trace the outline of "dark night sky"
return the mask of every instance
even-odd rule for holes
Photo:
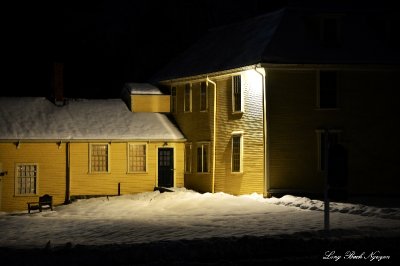
[[[7,58],[7,89],[1,89],[1,96],[48,96],[51,82],[51,67],[53,62],[59,61],[64,63],[65,96],[70,97],[102,98],[107,97],[118,97],[124,82],[145,82],[160,68],[204,34],[208,28],[230,23],[267,12],[286,5],[287,1],[248,0],[244,1],[230,0],[205,0],[201,1],[187,0],[150,0],[142,2],[130,0],[115,1],[111,0],[96,1],[57,1],[50,5],[35,2],[28,5],[17,3],[3,11],[9,14],[3,24],[6,28],[7,42],[6,52]]]
[[[1,96],[48,96],[50,92],[52,62],[58,61],[64,63],[65,96],[70,97],[97,98],[118,97],[124,82],[146,82],[154,73],[204,34],[208,28],[243,20],[287,5],[291,1],[279,0],[202,0],[149,0],[141,2],[134,0],[98,0],[96,1],[56,1],[50,5],[36,1],[28,5],[16,2],[13,7],[4,8],[3,12],[7,13],[7,17],[3,23],[5,30],[6,49],[4,49],[7,59],[6,89],[1,89]]]

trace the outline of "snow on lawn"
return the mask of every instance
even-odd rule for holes
[[[300,232],[318,233],[323,227],[323,205],[321,201],[287,195],[281,198],[264,199],[261,195],[256,194],[239,196],[234,196],[223,193],[209,193],[201,194],[187,189],[177,189],[173,192],[161,193],[157,191],[116,197],[107,197],[79,200],[69,205],[58,206],[52,211],[46,211],[29,215],[24,212],[4,213],[0,214],[0,246],[19,247],[44,247],[49,240],[52,246],[63,245],[67,243],[89,245],[116,244],[128,244],[170,240],[193,239],[215,237],[285,235]],[[352,204],[332,203],[331,228],[351,236],[400,236],[400,208],[378,208]]]

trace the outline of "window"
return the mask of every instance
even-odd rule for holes
[[[192,163],[191,164],[192,154],[192,144],[190,143],[186,144],[185,145],[185,173],[191,173]]]
[[[146,157],[147,153],[146,144],[129,144],[128,147],[129,147],[128,154],[128,172],[146,172],[147,168],[146,167]]]
[[[209,144],[207,143],[199,143],[197,147],[197,172],[201,173],[205,173],[209,172]]]
[[[339,143],[339,140],[341,131],[339,130],[332,130],[328,131],[328,134],[323,130],[317,130],[318,152],[318,170],[321,171],[325,171],[325,165],[326,155],[325,151],[327,142],[326,138],[327,136],[328,135],[328,145],[334,145]]]
[[[318,100],[318,104],[317,102],[318,107],[322,109],[325,108],[337,108],[337,72],[335,71],[320,71],[319,74],[319,81]]]
[[[171,111],[172,113],[176,113],[177,100],[176,93],[176,87],[172,87],[171,90]]]
[[[187,83],[185,86],[184,99],[184,111],[187,112],[191,112],[192,110],[192,91],[191,84]]]
[[[16,164],[16,177],[15,181],[16,183],[15,185],[16,195],[33,195],[37,194],[37,187],[38,169],[38,165],[36,164],[24,164],[20,163],[22,164]]]
[[[233,137],[232,138],[231,163],[231,171],[234,172],[242,172],[242,134],[235,134],[231,136]]]
[[[334,47],[338,45],[340,40],[339,39],[339,29],[340,31],[339,24],[339,18],[337,17],[324,17],[322,21],[321,38],[322,44],[327,47]]]
[[[90,147],[90,172],[94,173],[99,172],[109,172],[109,144],[91,144]]]
[[[232,100],[233,112],[243,112],[242,97],[241,78],[241,76],[239,75],[232,77]]]
[[[201,82],[200,91],[200,111],[207,111],[208,107],[208,100],[207,83],[205,82]]]

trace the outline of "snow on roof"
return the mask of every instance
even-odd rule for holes
[[[130,93],[131,94],[138,94],[151,95],[155,95],[162,94],[162,92],[155,86],[151,84],[147,83],[127,83],[126,82],[125,87]]]
[[[0,139],[5,140],[24,140],[22,139],[37,140],[75,140],[98,139],[116,140],[120,139],[143,140],[180,140],[184,139],[183,135],[171,122],[165,115],[157,113],[131,113],[122,100],[118,99],[94,100],[70,100],[64,107],[58,107],[45,98],[27,98],[0,98]]]
[[[263,63],[296,64],[396,64],[400,62],[400,54],[396,45],[391,45],[379,38],[377,31],[383,32],[382,25],[379,21],[394,20],[396,15],[388,15],[386,9],[357,8],[357,9],[339,5],[335,7],[298,7],[292,6],[241,22],[209,30],[200,40],[158,72],[152,79],[155,82],[198,75],[202,75]],[[323,17],[339,17],[340,26],[338,43],[322,43],[322,26]]]

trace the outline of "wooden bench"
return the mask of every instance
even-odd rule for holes
[[[32,212],[30,211],[33,210],[39,210],[41,213],[43,209],[49,209],[53,210],[53,207],[52,196],[46,194],[42,196],[41,196],[37,202],[27,202],[28,208],[28,213]]]

